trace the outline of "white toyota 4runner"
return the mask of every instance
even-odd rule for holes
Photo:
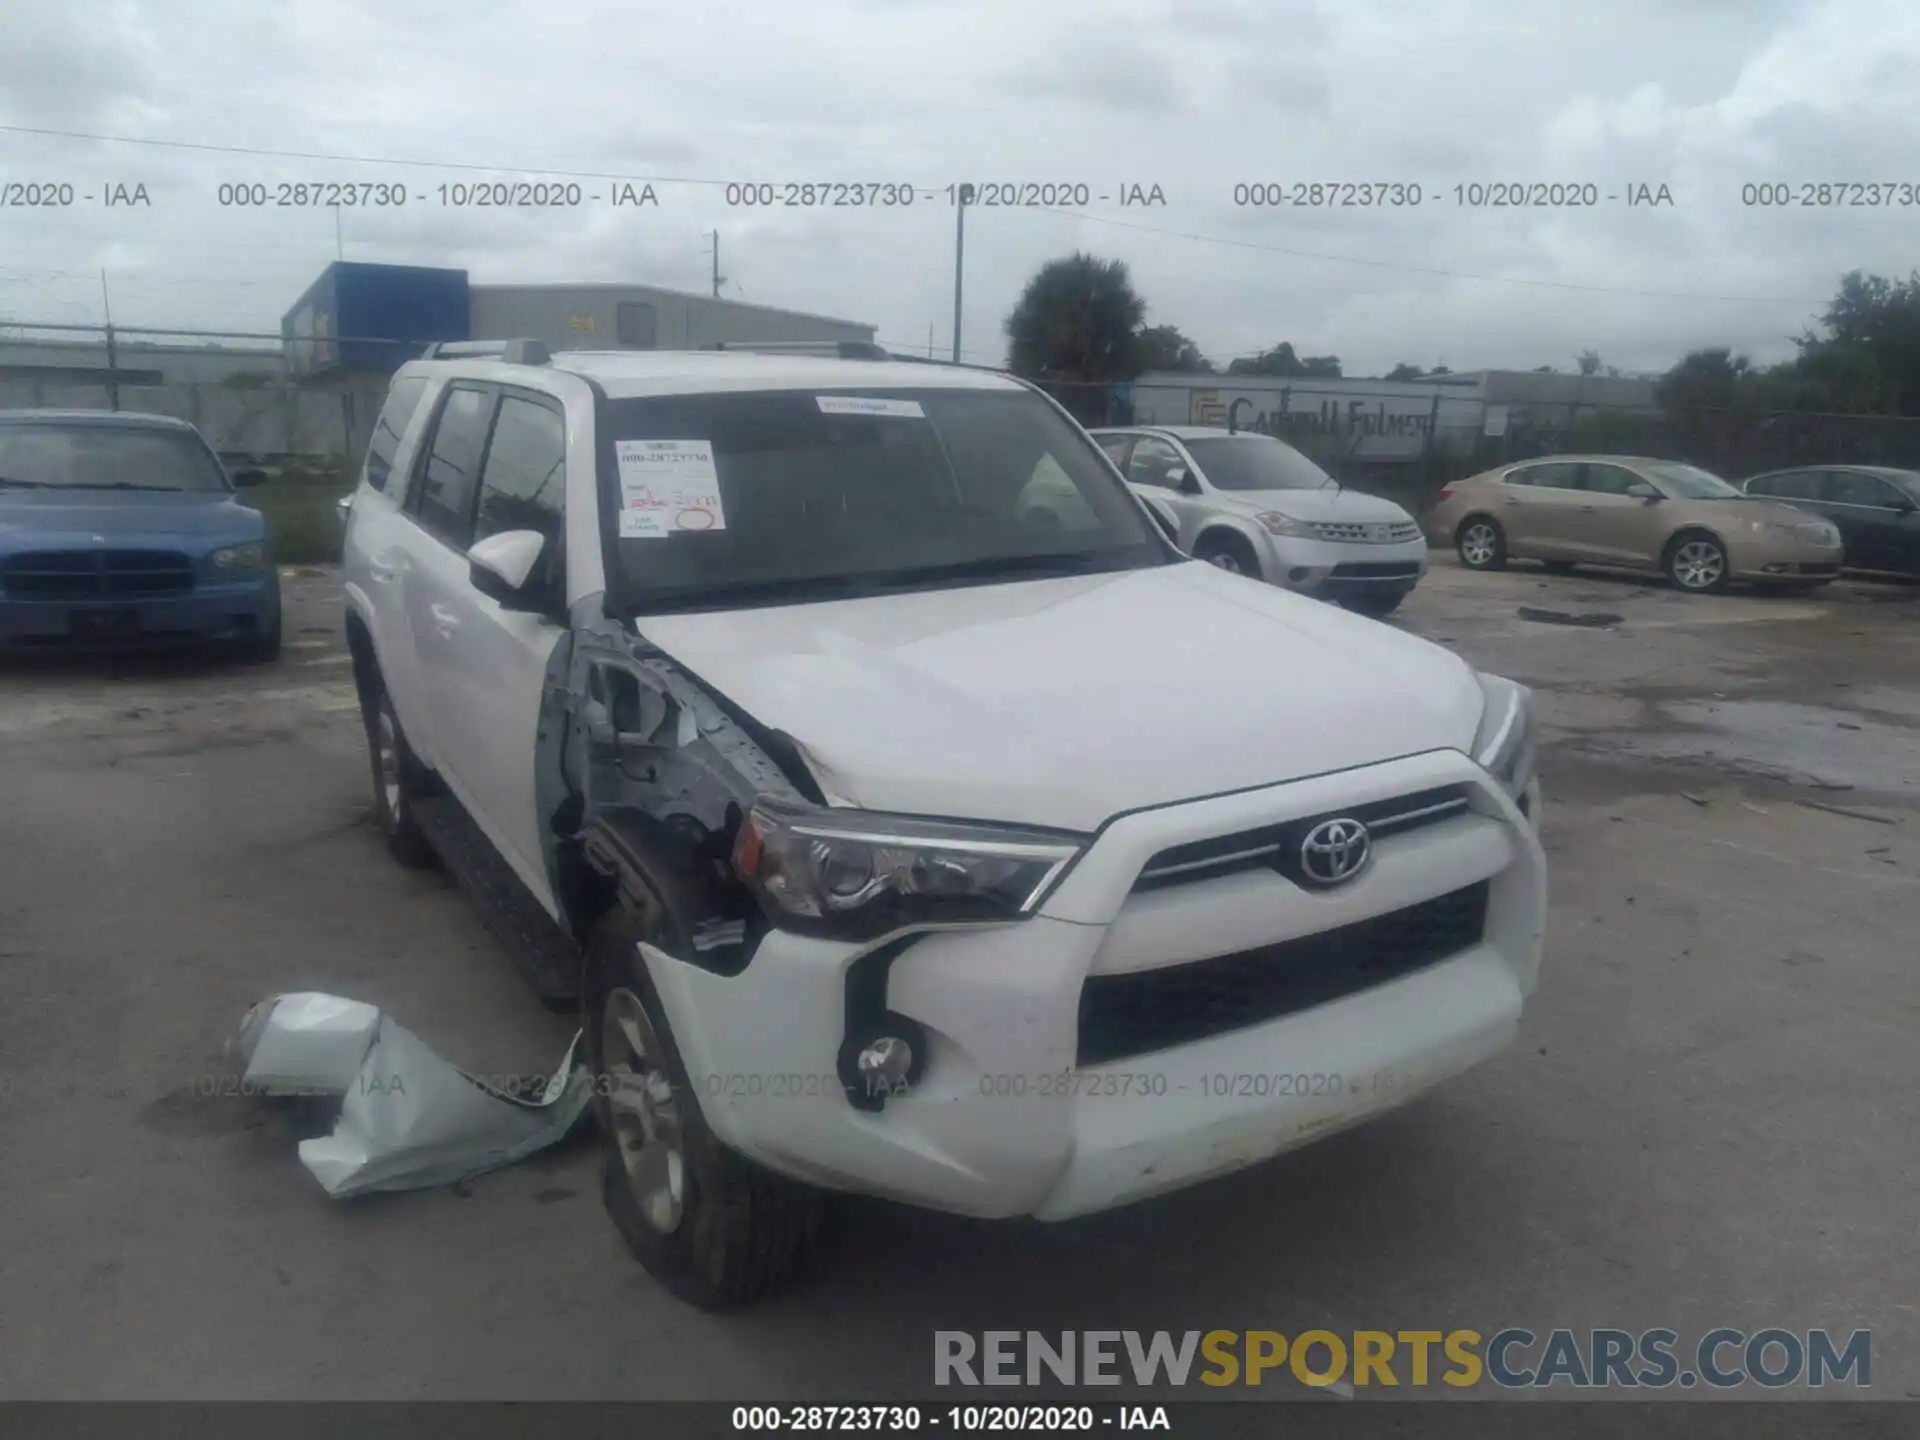
[[[404,863],[444,862],[549,1001],[582,1010],[612,1217],[640,1262],[683,1299],[714,1308],[762,1295],[793,1276],[819,1232],[823,1192],[852,1191],[979,1217],[1073,1218],[1240,1169],[1400,1105],[1510,1041],[1539,967],[1546,902],[1530,693],[1403,631],[1217,569],[1180,553],[1085,432],[1038,390],[1000,373],[928,363],[731,352],[558,353],[511,341],[409,363],[394,378],[346,524],[346,622],[387,844]],[[1085,507],[1034,507],[1022,497],[1065,476]]]

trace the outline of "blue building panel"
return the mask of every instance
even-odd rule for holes
[[[470,338],[470,307],[467,275],[464,270],[343,262],[330,265],[284,317],[282,328],[290,371],[299,375],[336,371],[387,373],[418,354],[427,343]]]

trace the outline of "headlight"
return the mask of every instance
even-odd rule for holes
[[[1478,674],[1486,703],[1474,744],[1473,759],[1517,799],[1523,795],[1535,776],[1538,752],[1538,732],[1535,701],[1531,690],[1501,676]]]
[[[1312,526],[1306,522],[1279,511],[1260,512],[1255,518],[1270,533],[1276,535],[1300,537],[1311,537],[1314,533]]]
[[[908,925],[1014,921],[1028,914],[1082,848],[1082,841],[1057,834],[965,822],[926,821],[855,811],[807,807],[761,799],[741,825],[732,854],[735,873],[757,893],[770,918],[798,929],[825,930],[852,938],[876,936]]]
[[[266,548],[263,540],[220,548],[212,552],[210,558],[213,567],[224,570],[255,570],[264,568],[266,561]]]

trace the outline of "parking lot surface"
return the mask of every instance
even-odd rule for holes
[[[1811,598],[1685,597],[1650,582],[1512,571],[1478,576],[1441,561],[1394,621],[1539,689],[1547,724],[1545,841],[1555,870],[1547,962],[1520,1041],[1494,1061],[1389,1117],[1224,1182],[1062,1227],[979,1223],[863,1202],[841,1207],[832,1260],[817,1280],[772,1304],[722,1319],[689,1311],[657,1289],[621,1247],[598,1199],[598,1151],[583,1139],[457,1188],[333,1203],[299,1165],[283,1114],[223,1089],[225,1043],[248,1006],[277,991],[319,988],[374,1002],[469,1070],[529,1074],[557,1060],[574,1025],[540,1007],[446,879],[393,866],[372,824],[367,767],[330,574],[289,572],[286,654],[265,668],[194,659],[0,667],[0,1394],[11,1397],[864,1399],[932,1394],[934,1329],[1479,1329],[1874,1329],[1874,1396],[1920,1393],[1913,1262],[1920,1011],[1920,590],[1844,583]]]

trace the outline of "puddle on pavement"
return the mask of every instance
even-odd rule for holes
[[[1650,707],[1652,728],[1633,734],[1583,737],[1579,748],[1647,758],[1697,763],[1735,773],[1873,793],[1920,797],[1920,732],[1842,709],[1780,701],[1663,702]],[[1920,722],[1920,695],[1883,689],[1869,708],[1887,713],[1913,714]]]

